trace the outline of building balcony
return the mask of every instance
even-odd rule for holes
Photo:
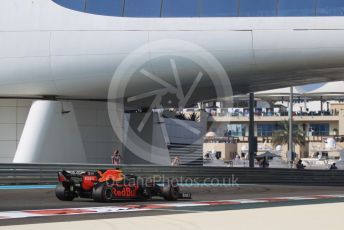
[[[238,137],[208,137],[204,138],[204,143],[248,143],[249,137],[247,136],[240,136]],[[337,143],[344,143],[344,135],[321,135],[317,136],[305,136],[306,142],[324,142],[325,139],[329,138],[333,138],[335,139]],[[264,143],[264,142],[268,143],[272,143],[272,137],[270,136],[258,136],[257,139],[258,143]]]
[[[328,122],[339,121],[340,118],[339,115],[315,115],[317,116],[309,115],[295,115],[294,117],[293,115],[293,120],[297,122]],[[212,115],[208,117],[208,121],[211,122],[222,122],[241,123],[248,123],[249,121],[249,117],[247,116],[233,116],[229,114],[218,114],[216,115]],[[271,116],[255,115],[255,122],[278,122],[286,120],[288,120],[288,116],[281,116],[275,115]]]

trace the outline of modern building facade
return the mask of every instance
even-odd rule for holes
[[[321,16],[343,16],[344,3],[339,0],[300,0],[302,1],[293,0],[204,0],[117,0],[53,0],[58,4],[67,8],[82,12],[100,15],[123,17],[151,17],[155,18],[164,17],[289,17],[300,16],[304,17]]]
[[[214,85],[223,86],[221,80],[226,81],[233,94],[244,94],[261,90],[319,82],[341,80],[344,76],[344,31],[343,2],[337,0],[163,0],[12,0],[0,2],[0,97],[16,100],[27,99],[47,99],[51,104],[36,103],[30,121],[41,121],[35,130],[25,127],[33,127],[33,124],[26,123],[23,133],[26,141],[18,140],[18,136],[11,133],[10,141],[19,143],[20,149],[31,149],[31,152],[38,152],[42,149],[54,149],[62,139],[57,138],[55,142],[44,142],[40,137],[46,137],[45,133],[51,133],[44,124],[54,121],[59,133],[54,135],[61,136],[64,130],[60,127],[72,127],[76,136],[70,137],[78,142],[63,151],[68,154],[90,148],[98,148],[96,142],[86,144],[81,137],[83,132],[80,127],[80,120],[92,115],[82,113],[79,117],[76,104],[61,116],[58,111],[65,112],[59,102],[80,100],[91,108],[95,100],[101,102],[108,101],[110,85],[114,82],[116,86],[124,91],[121,96],[125,100],[136,96],[163,90],[169,82],[175,82],[173,71],[159,57],[173,57],[181,80],[178,88],[191,89],[199,70],[186,65],[184,60],[200,58],[205,55],[211,58],[203,58],[203,69],[205,78],[200,83],[200,89],[187,101],[179,100],[180,94],[171,91],[178,100],[165,100],[171,107],[215,99]],[[133,67],[152,61],[147,70],[159,77],[147,76]],[[152,100],[137,101],[134,109],[146,109],[151,106]],[[126,130],[123,122],[124,110],[118,109],[119,122],[110,125]],[[131,70],[123,71],[122,65],[133,52],[136,59],[129,65]],[[214,81],[210,76],[216,74],[221,76],[220,81]],[[118,143],[112,137],[110,132],[105,139]],[[124,131],[120,138],[121,142],[128,136]],[[130,78],[130,87],[122,86]],[[54,156],[57,150],[45,152]],[[193,49],[189,47],[198,47],[201,51]],[[13,124],[17,125],[17,121],[9,120]],[[54,114],[48,108],[53,108]]]
[[[319,136],[340,135],[344,135],[344,124],[341,118],[342,118],[343,114],[341,114],[342,110],[342,104],[332,104],[331,107],[335,107],[338,112],[333,114],[319,115],[297,115],[293,117],[293,120],[297,126],[297,128],[302,130],[309,136]],[[248,125],[249,121],[248,116],[242,115],[232,115],[214,114],[208,118],[209,122],[214,122],[218,123],[218,129],[217,131],[218,135],[226,133],[237,137],[248,137]],[[280,126],[279,123],[283,121],[288,121],[288,115],[273,115],[269,116],[255,115],[255,136],[264,138],[272,137],[273,131],[279,130]]]
[[[307,156],[318,149],[319,152],[329,138],[334,138],[337,142],[337,147],[344,148],[344,107],[343,98],[344,94],[343,87],[343,82],[334,82],[325,84],[309,91],[305,91],[300,87],[293,88],[295,93],[293,103],[293,127],[304,133],[306,141],[306,145],[304,149],[297,148],[297,153],[303,156]],[[264,145],[269,146],[273,151],[272,139],[273,133],[284,128],[282,122],[288,122],[289,95],[290,89],[287,88],[273,90],[256,93],[255,124],[255,135],[260,146]],[[243,146],[247,148],[249,119],[248,116],[248,109],[245,105],[245,99],[247,104],[247,99],[244,97],[236,97],[236,106],[240,104],[244,107],[228,108],[221,108],[221,102],[216,103],[217,106],[211,106],[205,110],[209,112],[208,123],[213,125],[212,131],[216,137],[220,142],[225,142],[232,138],[236,139],[235,151],[232,151],[232,158],[236,153],[240,153]],[[284,154],[287,150],[287,146],[284,146]],[[210,139],[210,143],[214,142]]]

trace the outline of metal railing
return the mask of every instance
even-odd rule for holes
[[[144,177],[156,177],[158,181],[162,181],[174,178],[180,182],[189,183],[211,183],[234,182],[239,184],[280,184],[297,185],[344,186],[344,171],[316,170],[277,169],[247,168],[214,167],[194,166],[181,166],[179,167],[165,166],[139,165],[135,166],[124,165],[119,167],[127,174],[133,174]],[[74,170],[97,170],[113,168],[116,166],[110,165],[93,165],[71,164],[0,164],[0,185],[47,184],[57,184],[57,178],[56,172],[63,169]]]
[[[205,137],[204,139],[204,143],[233,143],[244,142],[248,142],[248,136],[233,136],[229,137]],[[329,138],[334,138],[337,143],[343,143],[344,141],[344,135],[326,135],[322,136],[305,136],[306,142],[324,142],[324,139]],[[257,136],[257,140],[262,143],[266,142],[268,143],[272,143],[272,136]]]
[[[339,116],[339,111],[335,110],[331,111],[320,111],[300,112],[295,112],[294,111],[293,116],[300,117],[298,116],[307,117],[328,116]],[[225,110],[223,110],[220,112],[216,111],[218,110],[214,110],[210,112],[208,112],[209,116],[214,117],[248,117],[248,109],[247,111],[243,111],[229,112]],[[288,113],[287,111],[275,112],[267,112],[255,111],[255,116],[258,117],[288,117]]]

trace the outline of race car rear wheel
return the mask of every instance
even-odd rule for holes
[[[108,202],[112,201],[113,197],[113,194],[112,187],[107,185],[108,184],[103,183],[99,184],[99,185],[94,187],[92,193],[92,198],[97,202]]]
[[[163,198],[168,201],[174,201],[178,200],[179,194],[179,188],[178,186],[174,186],[170,184],[165,184],[161,189],[161,193]]]
[[[145,201],[151,199],[151,193],[149,189],[145,187],[140,187],[139,191],[138,189],[137,199],[140,201]]]
[[[66,189],[61,182],[56,186],[55,190],[55,194],[58,199],[62,201],[72,201],[75,197],[75,193]]]

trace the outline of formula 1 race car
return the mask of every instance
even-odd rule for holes
[[[166,200],[173,201],[180,199],[191,199],[191,193],[181,193],[178,184],[171,182],[164,183],[161,185],[156,183],[152,180],[145,178],[145,179],[132,175],[125,175],[121,170],[115,169],[107,169],[109,170],[89,171],[65,171],[65,170],[58,172],[58,180],[59,182],[55,190],[56,197],[60,200],[65,201],[72,201],[75,197],[86,198],[91,198],[97,202],[110,202],[116,200],[122,199],[145,200],[150,199],[154,196],[162,197]]]

